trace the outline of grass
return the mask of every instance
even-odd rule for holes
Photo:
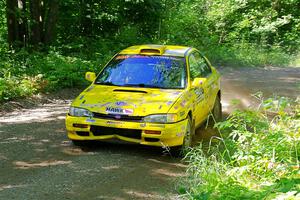
[[[221,137],[214,139],[214,145],[209,145],[202,143],[197,147],[191,150],[185,157],[189,164],[187,172],[188,176],[181,184],[179,191],[184,198],[191,199],[294,199],[292,200],[300,199],[300,172],[299,168],[300,150],[300,109],[299,100],[293,101],[283,98],[263,100],[261,105],[257,110],[235,111],[223,122],[218,123],[217,127],[220,132]]]
[[[292,59],[292,60],[289,65],[289,66],[294,67],[300,67],[300,53],[297,55],[298,54],[294,55],[294,59]]]

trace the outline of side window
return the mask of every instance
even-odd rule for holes
[[[206,76],[209,76],[212,72],[210,65],[210,63],[209,65],[207,61],[202,55],[201,58],[203,61],[204,63],[205,61],[205,66],[204,67],[205,71],[204,69]]]
[[[208,65],[205,59],[201,54],[197,52],[194,52],[190,55],[189,59],[190,69],[190,73],[191,79],[193,79],[197,77],[205,77],[207,76],[211,73],[211,69]]]
[[[194,56],[194,54],[191,54],[189,57],[190,74],[191,79],[193,79],[200,76],[200,73],[198,65],[196,60]]]

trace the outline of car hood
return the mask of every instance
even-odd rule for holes
[[[71,106],[85,108],[93,112],[101,113],[106,114],[121,114],[137,116],[146,116],[152,114],[167,113],[171,107],[182,94],[183,90],[169,89],[136,88],[128,87],[105,86],[101,85],[91,85],[76,98]]]

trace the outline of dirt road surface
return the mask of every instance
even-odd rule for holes
[[[0,116],[0,199],[72,199],[114,199],[118,200],[129,199],[179,199],[175,187],[180,180],[185,174],[186,164],[178,159],[164,154],[160,149],[115,141],[93,143],[90,147],[80,148],[73,146],[65,135],[64,120],[70,101],[59,99],[47,104],[35,106],[34,108],[17,110]],[[222,74],[222,101],[224,113],[228,113],[232,108],[229,102],[233,99],[239,99],[243,108],[257,102],[250,94],[260,91],[269,97],[273,94],[295,98],[299,96],[300,68],[271,68],[265,69],[243,68],[224,68],[219,69]]]

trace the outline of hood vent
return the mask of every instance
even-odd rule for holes
[[[120,89],[116,89],[112,91],[117,92],[122,92],[137,93],[145,93],[145,94],[148,92],[141,90],[134,90]]]

